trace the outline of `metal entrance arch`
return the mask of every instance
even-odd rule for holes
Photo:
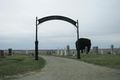
[[[42,23],[49,20],[63,20],[68,22],[74,25],[77,29],[77,39],[79,39],[79,25],[78,21],[79,20],[75,21],[67,17],[55,15],[54,16],[50,16],[44,17],[40,19],[39,20],[36,16],[36,35],[35,48],[35,60],[38,60],[38,46],[37,33],[37,26]],[[77,50],[77,59],[80,59],[80,52],[81,51]]]

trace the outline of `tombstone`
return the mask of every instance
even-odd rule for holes
[[[28,54],[28,50],[26,48],[26,54]]]
[[[85,50],[85,54],[88,54],[88,47],[86,45]]]
[[[103,51],[104,50],[101,50],[101,54],[104,54]]]
[[[14,52],[13,53],[12,51],[11,56],[14,56]]]
[[[66,48],[64,48],[64,56],[66,56],[67,55]]]
[[[70,48],[68,44],[67,47],[66,56],[72,56],[72,53],[70,53]]]
[[[59,46],[57,50],[57,55],[59,55]]]
[[[34,53],[32,53],[32,57],[34,57]]]
[[[28,53],[30,57],[31,55],[32,57],[31,52]]]
[[[33,52],[29,52],[29,56],[34,57],[35,56]]]
[[[93,47],[93,53],[91,54],[98,54],[98,46],[94,46],[96,47]]]
[[[8,51],[8,55],[11,56],[12,56],[12,48],[9,48]]]
[[[114,54],[114,47],[112,43],[111,48],[111,54]]]
[[[74,52],[73,56],[76,56],[77,54],[77,52]]]
[[[61,47],[61,55],[63,55],[63,51]]]
[[[68,44],[67,47],[67,52],[70,52],[70,48]]]
[[[6,58],[4,54],[4,51],[2,50],[0,50],[0,58]]]

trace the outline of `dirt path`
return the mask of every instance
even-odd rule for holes
[[[28,76],[27,76],[24,77],[16,80],[120,80],[120,70],[116,70],[104,67],[97,66],[92,64],[84,63],[86,62],[81,62],[76,60],[64,58],[49,56],[40,56],[43,57],[46,61],[46,66],[39,72],[34,75]]]

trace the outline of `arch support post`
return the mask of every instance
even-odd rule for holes
[[[38,60],[38,46],[37,33],[37,16],[36,18],[36,35],[35,48],[35,60]]]
[[[79,23],[77,19],[77,41],[79,38]],[[80,54],[80,50],[78,48],[77,50],[77,59],[81,59]]]

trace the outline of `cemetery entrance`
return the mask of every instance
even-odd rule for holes
[[[68,22],[74,25],[77,29],[77,39],[79,39],[79,25],[78,21],[79,20],[75,21],[67,17],[55,15],[56,16],[50,16],[44,17],[40,19],[39,20],[36,16],[36,35],[35,48],[35,60],[38,60],[38,46],[37,33],[37,26],[42,23],[49,20],[63,20]],[[77,50],[77,59],[80,59],[80,52],[81,51]]]

